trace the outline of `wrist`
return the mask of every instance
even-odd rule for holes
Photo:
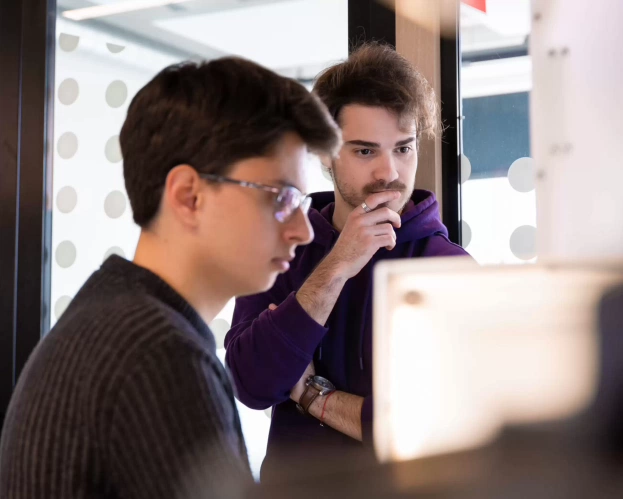
[[[308,411],[309,414],[316,419],[320,420],[324,406],[325,406],[325,402],[328,396],[336,392],[331,392],[327,395],[317,397],[313,402],[309,408]]]
[[[307,379],[306,388],[297,403],[297,408],[300,413],[309,415],[317,418],[321,417],[321,410],[326,399],[326,397],[335,392],[336,390],[335,386],[328,380],[320,376],[311,376]]]
[[[290,399],[296,403],[297,404],[298,404],[301,398],[306,387],[307,386],[303,386],[301,389],[297,388],[291,391],[290,394]]]

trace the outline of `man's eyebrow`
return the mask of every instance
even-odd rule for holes
[[[345,144],[371,148],[379,148],[382,146],[378,143],[371,142],[360,140],[352,140],[345,142]],[[415,141],[417,139],[414,137],[410,137],[397,142],[396,141],[395,147],[399,147],[407,145]]]
[[[409,137],[409,138],[396,142],[395,147],[399,147],[408,145],[415,141],[416,138],[414,137]]]
[[[380,144],[377,143],[360,140],[351,140],[344,143],[350,145],[355,145],[364,147],[375,148],[380,148]]]

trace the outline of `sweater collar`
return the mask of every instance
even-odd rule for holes
[[[123,280],[126,285],[131,288],[148,294],[154,297],[185,317],[200,334],[214,342],[213,336],[208,326],[195,309],[172,287],[160,277],[151,271],[125,259],[117,255],[111,255],[103,264],[101,269],[107,273],[114,275]]]

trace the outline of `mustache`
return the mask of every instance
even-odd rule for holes
[[[393,181],[389,183],[381,180],[371,184],[366,185],[363,189],[365,193],[369,194],[380,191],[387,190],[394,190],[402,192],[406,190],[406,185],[398,180]]]

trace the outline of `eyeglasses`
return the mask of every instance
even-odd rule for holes
[[[292,186],[275,187],[251,182],[237,180],[213,174],[199,173],[200,177],[213,182],[234,184],[244,187],[262,190],[276,195],[274,211],[274,215],[276,220],[281,223],[287,222],[292,216],[296,210],[300,208],[303,213],[307,214],[311,204],[311,197],[302,193],[296,188]]]

